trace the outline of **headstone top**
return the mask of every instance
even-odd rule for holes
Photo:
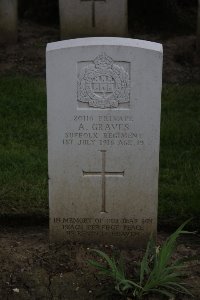
[[[163,49],[162,44],[148,41],[135,39],[125,38],[105,37],[93,37],[89,38],[83,38],[66,40],[47,44],[47,52],[50,51],[60,49],[75,47],[84,46],[107,46],[105,45],[114,46],[123,46],[132,47],[157,51],[162,53]]]

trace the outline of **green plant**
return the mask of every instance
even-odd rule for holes
[[[156,293],[165,295],[170,299],[174,299],[176,293],[183,293],[192,296],[192,295],[181,280],[183,275],[182,269],[185,267],[183,260],[172,260],[172,255],[175,249],[176,241],[180,234],[189,233],[188,231],[183,231],[184,226],[191,220],[188,220],[181,225],[163,244],[161,247],[156,247],[155,241],[151,238],[147,246],[146,251],[141,262],[137,268],[134,281],[126,278],[125,267],[122,257],[119,261],[115,261],[114,257],[110,257],[104,252],[95,249],[91,250],[98,254],[107,264],[106,266],[94,260],[89,260],[89,264],[93,266],[99,270],[101,274],[111,277],[114,281],[116,291],[120,294],[127,297],[135,299],[140,299],[147,294]]]

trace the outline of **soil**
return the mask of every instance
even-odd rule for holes
[[[1,268],[0,277],[0,300],[30,300],[43,299],[62,300],[117,299],[123,299],[115,295],[109,298],[105,295],[101,295],[102,291],[113,286],[109,280],[98,275],[97,271],[87,263],[88,259],[92,258],[93,256],[89,249],[93,248],[102,250],[111,255],[114,253],[121,253],[125,259],[126,264],[129,275],[133,274],[135,263],[139,261],[144,253],[142,250],[135,250],[119,249],[112,245],[86,245],[68,242],[60,244],[50,244],[48,238],[48,226],[18,226],[12,227],[0,224],[0,264]],[[1,74],[16,74],[40,77],[45,78],[45,47],[48,42],[59,40],[59,32],[58,28],[47,27],[23,21],[19,25],[19,39],[16,45],[9,46],[0,48],[0,66]],[[181,36],[168,39],[163,39],[159,36],[154,36],[134,36],[134,38],[138,38],[161,42],[164,44],[164,82],[180,84],[187,83],[200,83],[200,62],[195,49],[195,36]],[[174,258],[187,258],[200,255],[200,237],[192,235],[179,240],[176,252],[175,251]],[[200,262],[196,259],[186,264],[186,276],[184,280],[190,287],[195,299],[200,299]],[[159,232],[158,237],[158,244],[162,244],[168,235],[166,232]],[[177,295],[177,299],[182,300],[190,299],[183,295]],[[162,299],[152,296],[147,299]]]
[[[15,45],[9,45],[6,47],[0,47],[0,66],[1,74],[20,74],[25,75],[45,77],[45,49],[47,43],[59,40],[59,29],[54,27],[40,25],[24,21],[20,21],[19,26],[18,43]],[[130,33],[130,37],[163,43],[164,50],[163,83],[174,83],[178,84],[189,83],[200,83],[200,57],[195,48],[195,35],[183,36],[175,36],[168,38],[163,38],[162,35],[137,35],[133,33]]]
[[[125,260],[128,272],[128,274],[133,274],[135,262],[139,261],[143,254],[143,250],[135,250],[119,249],[111,245],[96,245],[92,244],[88,245],[67,242],[60,244],[50,244],[48,240],[48,230],[46,226],[36,227],[1,227],[0,240],[0,264],[1,268],[0,279],[0,299],[5,300],[19,300],[17,299],[32,300],[39,299],[66,300],[113,299],[123,299],[116,296],[108,297],[101,294],[111,283],[106,279],[99,275],[94,268],[88,265],[87,261],[95,257],[88,249],[100,249],[110,255],[121,253]],[[200,238],[192,235],[187,238],[183,237],[179,240],[177,248],[173,258],[186,258],[200,255]],[[187,263],[185,271],[186,275],[184,280],[190,287],[195,299],[199,299],[200,291],[200,263],[196,258],[192,261]],[[161,231],[158,236],[158,244],[162,244],[168,235]],[[186,296],[178,295],[176,299],[183,300],[190,299]],[[162,299],[153,296],[149,299]]]

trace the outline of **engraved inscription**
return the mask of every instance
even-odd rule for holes
[[[83,103],[87,103],[89,107],[93,107],[102,109],[109,108],[117,108],[121,104],[126,103],[130,103],[130,87],[129,70],[126,70],[124,66],[118,62],[118,64],[113,61],[112,58],[103,53],[94,59],[93,64],[88,64],[82,67],[78,75],[78,101]],[[128,65],[130,63],[124,63]]]
[[[103,115],[100,114],[95,116],[93,115],[74,115],[73,119],[74,123],[74,130],[70,131],[66,130],[63,137],[62,142],[63,144],[68,146],[73,145],[94,147],[92,146],[105,147],[111,147],[115,146],[126,147],[138,147],[142,148],[145,144],[142,132],[138,131],[133,118],[131,115],[117,116],[109,115],[111,114]]]
[[[118,176],[123,177],[125,172],[126,171],[118,172],[110,172],[106,171],[106,150],[100,150],[100,151],[102,154],[102,169],[100,172],[98,171],[89,172],[83,171],[83,176],[101,176],[102,180],[102,203],[101,212],[106,213],[106,177],[107,175],[112,176]]]
[[[58,217],[54,217],[53,221],[55,225],[59,225],[62,230],[64,230],[67,236],[98,236],[111,237],[111,236],[123,238],[131,237],[132,238],[137,238],[143,234],[146,230],[153,226],[154,222],[152,218],[137,218],[135,215],[131,218],[120,218],[122,219],[114,218],[94,218],[84,217],[86,218],[68,217],[64,218]]]
[[[81,0],[81,2],[92,2],[92,27],[95,27],[96,25],[95,10],[95,2],[106,2],[106,0]]]

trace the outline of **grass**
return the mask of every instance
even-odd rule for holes
[[[159,220],[165,220],[175,225],[179,224],[190,217],[194,217],[192,224],[199,225],[200,203],[200,117],[200,85],[194,85],[178,86],[174,85],[165,87],[163,91],[162,104],[161,140],[160,163],[159,199]]]
[[[46,94],[45,81],[41,79],[9,76],[2,76],[0,79],[0,122],[1,126],[0,137],[0,215],[35,214],[39,214],[47,216],[48,212],[47,150],[46,107]],[[159,197],[159,223],[164,224],[169,222],[175,226],[192,216],[195,218],[192,224],[199,225],[198,217],[200,213],[200,103],[200,85],[189,85],[185,86],[171,85],[163,87],[162,108],[161,137],[160,166]]]
[[[0,97],[1,101],[0,110],[0,122],[1,126],[0,141],[0,197],[1,215],[24,214],[47,214],[48,209],[47,192],[47,145],[46,122],[46,107],[45,84],[44,80],[16,77],[4,77],[0,79]]]

